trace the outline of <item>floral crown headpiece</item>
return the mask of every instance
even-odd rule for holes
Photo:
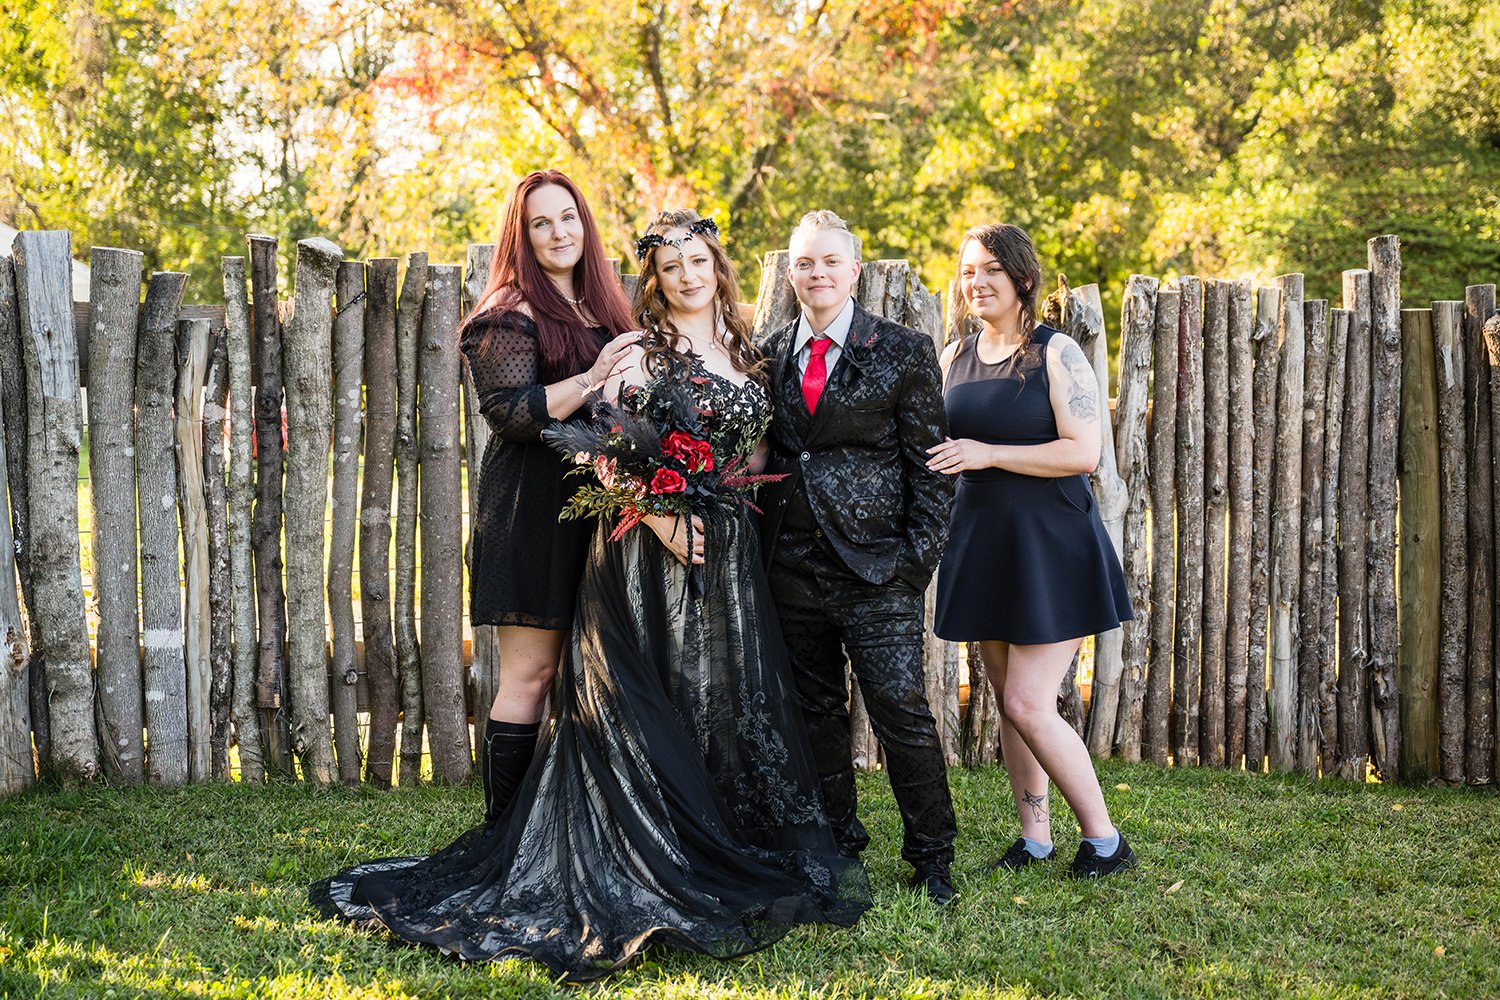
[[[669,245],[679,250],[689,239],[698,234],[707,233],[717,241],[719,236],[719,227],[712,218],[701,218],[690,224],[683,236],[676,239],[668,239],[659,234],[652,233],[639,238],[635,244],[635,254],[639,265],[643,264],[648,254],[655,248]]]

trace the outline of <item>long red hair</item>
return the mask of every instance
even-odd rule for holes
[[[574,269],[574,286],[597,322],[607,328],[612,337],[633,329],[628,302],[607,261],[599,232],[588,203],[574,182],[562,172],[550,169],[531,172],[518,183],[507,202],[489,277],[481,295],[464,323],[465,329],[486,312],[510,310],[524,301],[537,328],[544,378],[553,382],[585,371],[595,362],[599,346],[574,309],[545,274],[535,256],[526,231],[526,200],[533,191],[551,184],[560,187],[573,196],[584,231],[582,254]]]

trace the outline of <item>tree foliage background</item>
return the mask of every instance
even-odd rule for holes
[[[190,300],[215,298],[219,254],[243,252],[245,232],[332,237],[352,257],[430,250],[435,261],[462,261],[465,243],[492,240],[506,192],[526,170],[553,164],[571,173],[591,196],[614,254],[663,206],[690,206],[719,217],[748,286],[803,209],[830,206],[851,220],[871,256],[909,257],[933,288],[952,277],[957,239],[971,224],[1010,219],[1032,231],[1049,270],[1100,284],[1113,305],[1128,273],[1268,276],[1291,269],[1307,272],[1309,296],[1336,296],[1339,270],[1363,263],[1366,237],[1393,231],[1406,243],[1406,296],[1413,301],[1462,295],[1462,284],[1500,277],[1500,3],[1495,0],[1300,0],[1284,3],[1225,0],[1014,0],[573,0],[12,0],[0,21],[0,216],[17,228],[70,228],[76,243],[143,249],[149,268],[191,271]]]

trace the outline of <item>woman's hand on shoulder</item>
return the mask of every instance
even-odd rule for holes
[[[963,471],[977,470],[991,467],[995,465],[993,447],[973,439],[955,439],[949,438],[928,450],[929,457],[927,469],[948,475],[953,475]]]
[[[627,386],[644,384],[644,350],[639,342],[641,331],[630,331],[613,340],[602,350],[595,368],[609,356],[612,358],[612,367],[607,377],[601,380],[601,391],[604,398],[612,402],[617,402],[622,391]],[[594,374],[592,368],[588,376]]]
[[[1101,422],[1107,403],[1102,400],[1097,376],[1081,348],[1073,339],[1062,333],[1053,334],[1047,346],[1047,359],[1051,403],[1060,439],[1078,443],[1078,460],[1076,472],[1089,473],[1097,466],[1101,447]]]

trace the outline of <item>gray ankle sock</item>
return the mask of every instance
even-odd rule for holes
[[[1119,850],[1120,838],[1119,830],[1115,828],[1109,836],[1093,838],[1083,838],[1083,841],[1094,846],[1097,856],[1101,858],[1111,857]]]
[[[1045,842],[1022,836],[1022,840],[1027,851],[1033,858],[1044,859],[1053,851],[1053,844],[1049,841]]]

